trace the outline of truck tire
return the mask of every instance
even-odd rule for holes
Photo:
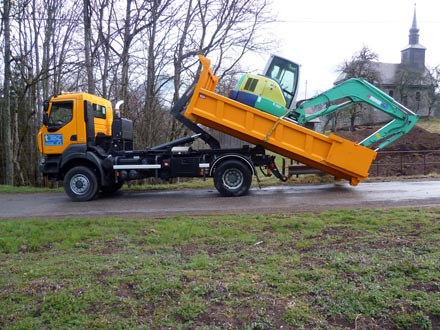
[[[99,183],[96,175],[94,171],[87,167],[83,166],[78,166],[70,169],[67,173],[64,179],[64,189],[66,193],[72,200],[81,202],[84,201],[88,201],[92,200],[96,196],[99,189]]]
[[[251,185],[252,179],[252,174],[248,166],[242,162],[237,160],[227,160],[220,164],[216,169],[214,175],[214,184],[216,188],[222,196],[229,197],[233,196],[234,197],[245,195],[248,191]]]

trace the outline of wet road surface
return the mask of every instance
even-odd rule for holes
[[[429,207],[440,206],[440,180],[407,181],[365,182],[353,187],[346,183],[334,184],[304,185],[265,187],[261,189],[253,187],[247,196],[232,198],[221,197],[215,189],[200,189],[165,191],[122,191],[110,197],[99,196],[95,201],[81,203],[73,202],[63,193],[7,194],[0,194],[0,219],[12,218],[47,217],[109,216],[124,217],[159,217],[179,215],[197,215],[220,214],[249,213],[279,213],[313,211],[321,211],[331,209],[375,208],[404,207],[402,206]]]

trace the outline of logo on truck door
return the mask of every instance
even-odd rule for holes
[[[61,146],[63,145],[63,141],[62,134],[44,134],[44,146]]]

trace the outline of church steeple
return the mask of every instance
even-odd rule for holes
[[[419,43],[419,30],[417,26],[416,9],[416,7],[414,7],[414,12],[412,25],[409,31],[409,45],[415,45]]]
[[[425,54],[426,48],[419,43],[419,29],[417,25],[416,6],[414,6],[414,11],[412,25],[409,31],[409,45],[405,49],[401,51],[401,63],[407,65],[416,69],[423,70],[425,67]]]

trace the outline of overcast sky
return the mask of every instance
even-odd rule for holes
[[[409,32],[412,22],[414,10],[414,6],[416,2],[417,20],[420,37],[420,43],[426,47],[426,64],[431,67],[440,65],[440,0],[368,0],[364,1],[348,0],[273,0],[279,21],[274,28],[277,38],[280,38],[280,48],[274,52],[301,64],[301,79],[298,99],[312,96],[331,87],[333,82],[337,76],[337,68],[345,59],[349,59],[365,45],[379,55],[379,62],[399,63],[402,49],[407,46]]]

